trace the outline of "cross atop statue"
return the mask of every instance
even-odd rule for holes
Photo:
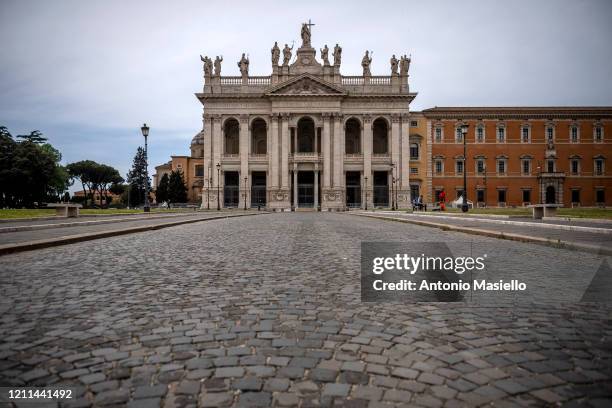
[[[311,27],[315,25],[314,22],[313,24],[309,18],[308,23],[303,23],[302,26],[301,34],[302,42],[302,47],[306,47],[310,48],[311,46]]]

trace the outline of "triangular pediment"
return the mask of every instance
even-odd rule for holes
[[[306,73],[288,80],[274,86],[265,93],[270,96],[310,96],[331,96],[335,95],[339,96],[347,94],[344,90],[336,85]]]

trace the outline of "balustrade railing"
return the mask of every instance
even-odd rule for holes
[[[364,77],[362,76],[343,76],[342,79],[342,84],[345,85],[363,85],[364,83]]]
[[[371,76],[369,82],[372,85],[390,85],[391,83],[391,77],[389,76]]]
[[[224,76],[226,77],[221,77],[220,80],[221,85],[241,85],[242,83],[242,77],[240,76]]]
[[[271,77],[269,76],[251,76],[253,77],[248,77],[248,85],[269,85],[271,82]]]

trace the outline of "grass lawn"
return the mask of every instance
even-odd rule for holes
[[[56,212],[55,209],[0,209],[0,219],[25,218],[30,218],[55,216]],[[116,214],[132,214],[143,213],[143,209],[80,209],[80,215]],[[151,212],[156,212],[165,213],[185,211],[192,212],[194,209],[151,209]]]
[[[612,208],[559,208],[557,212],[558,216],[574,218],[612,219]],[[528,208],[478,208],[469,210],[469,214],[481,214],[502,215],[531,216],[532,210]],[[452,213],[461,213],[461,209],[447,208],[447,212]]]

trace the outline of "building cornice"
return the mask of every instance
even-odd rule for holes
[[[589,119],[612,118],[612,107],[602,107],[588,106],[580,107],[575,107],[436,107],[423,110],[422,112],[425,117],[433,119]]]

